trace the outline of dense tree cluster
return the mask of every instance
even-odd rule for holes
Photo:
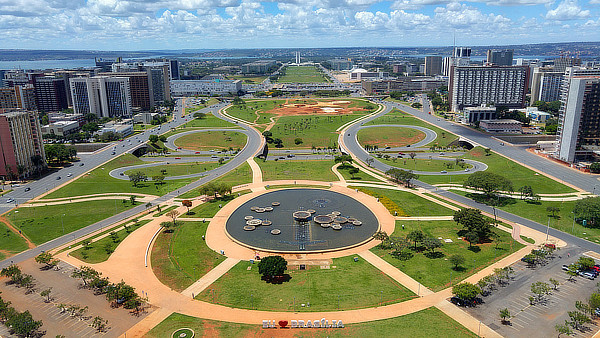
[[[500,191],[513,191],[512,182],[504,177],[500,175],[494,173],[482,171],[478,171],[470,175],[467,179],[462,185],[467,188],[471,188],[482,191],[486,196],[491,197],[495,195]]]
[[[576,219],[582,223],[584,219],[587,226],[594,227],[598,226],[600,219],[600,197],[588,197],[576,201],[573,211]]]
[[[46,157],[49,162],[62,163],[69,161],[75,160],[77,154],[77,150],[73,146],[69,146],[62,144],[45,144],[44,148],[46,155]]]

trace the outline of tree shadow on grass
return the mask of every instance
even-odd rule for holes
[[[466,268],[462,266],[458,266],[450,268],[454,271],[458,272],[462,272],[466,271]]]
[[[499,196],[497,197],[491,197],[483,194],[467,193],[466,197],[471,199],[477,202],[491,206],[501,207],[509,205],[515,204],[517,203],[516,199],[512,198]]]
[[[477,246],[469,246],[467,249],[472,252],[477,253],[481,251],[481,248]]]
[[[261,276],[261,280],[262,280],[268,283],[275,284],[281,284],[285,282],[289,282],[292,278],[289,274],[284,274],[280,276],[275,276],[271,277],[265,276],[266,275]]]
[[[436,251],[432,252],[428,252],[424,253],[424,256],[430,259],[436,259],[444,257],[445,255],[443,252],[439,251]]]

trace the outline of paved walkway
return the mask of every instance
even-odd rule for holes
[[[224,274],[228,272],[231,268],[237,264],[241,260],[232,258],[227,258],[216,267],[203,276],[197,281],[181,292],[184,296],[188,296],[192,298],[197,295],[217,280]]]
[[[549,194],[539,195],[541,201],[575,201],[589,197],[595,196],[588,193],[576,193],[572,194],[565,194],[551,195]],[[476,194],[484,194],[484,192],[478,190],[461,187],[451,186],[436,186],[441,189],[448,190],[456,190]],[[521,196],[518,194],[514,194],[500,193],[499,196],[518,199]]]

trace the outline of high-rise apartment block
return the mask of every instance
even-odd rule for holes
[[[426,76],[430,76],[439,75],[442,73],[442,57],[440,56],[426,56],[425,59],[425,66],[424,73]]]
[[[36,103],[38,110],[45,112],[56,112],[68,108],[68,102],[66,90],[66,84],[64,78],[58,77],[43,76],[35,78],[35,82],[34,87],[35,89]]]
[[[129,81],[128,77],[116,77],[99,76],[88,78],[70,78],[71,93],[73,100],[74,113],[85,115],[89,113],[95,114],[99,117],[127,117],[131,115],[132,109]]]
[[[565,76],[561,90],[561,107],[559,113],[559,125],[557,130],[556,157],[561,160],[571,163],[577,160],[593,156],[595,151],[600,151],[600,69],[585,69],[577,67],[568,67],[565,72]]]
[[[510,49],[496,50],[491,49],[487,51],[487,62],[494,65],[503,66],[511,66],[513,63],[513,58],[514,50]]]
[[[13,179],[19,176],[26,177],[45,166],[46,159],[42,141],[40,124],[37,112],[25,110],[0,110],[0,176],[9,179]]]
[[[543,101],[548,102],[555,101],[560,99],[560,90],[564,76],[564,72],[556,72],[553,67],[535,67],[533,69],[531,85],[531,98],[530,103],[532,104],[536,101]]]
[[[31,85],[26,85],[22,86],[18,86],[5,88],[0,88],[0,109],[11,109],[18,108],[28,110],[36,110],[35,95],[34,87]]]
[[[454,47],[453,53],[453,57],[468,58],[470,58],[471,54],[471,48],[465,47]]]
[[[466,107],[479,106],[483,104],[493,104],[496,106],[504,106],[510,108],[520,108],[524,107],[529,80],[529,70],[527,66],[470,66],[462,67],[451,67],[449,89],[449,97],[452,111],[456,112],[461,111]]]
[[[565,71],[567,67],[580,66],[581,66],[582,62],[580,58],[574,57],[564,56],[562,56],[554,60],[554,71],[559,72],[563,72]]]
[[[128,78],[129,80],[129,85],[132,108],[137,108],[143,111],[147,111],[154,106],[154,98],[150,92],[152,87],[151,78],[148,71],[134,72],[117,72],[99,73],[99,76],[109,77]]]

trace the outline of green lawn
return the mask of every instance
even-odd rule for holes
[[[413,293],[365,261],[361,257],[354,263],[353,256],[333,259],[330,269],[322,269],[318,266],[308,266],[306,270],[288,269],[290,280],[281,284],[273,284],[262,281],[256,264],[252,265],[244,261],[239,263],[195,298],[206,301],[213,302],[233,307],[263,310],[290,311],[334,311],[340,309],[352,309],[370,307],[400,302],[416,297]],[[311,304],[304,307],[300,304]]]
[[[311,147],[322,148],[331,147],[336,148],[339,135],[335,130],[345,124],[369,113],[370,111],[364,110],[357,113],[340,115],[309,115],[283,116],[278,119],[276,124],[270,130],[273,134],[273,138],[280,138],[283,142],[283,148],[313,148]],[[296,145],[295,140],[299,137],[303,142]]]
[[[390,255],[388,250],[383,250],[377,247],[370,250],[379,256],[425,286],[434,291],[438,291],[451,286],[450,281],[455,284],[492,263],[522,248],[523,245],[512,240],[509,233],[499,230],[495,231],[502,237],[497,250],[494,243],[478,244],[475,250],[470,250],[468,242],[458,239],[457,231],[461,228],[452,221],[396,221],[396,229],[390,237],[404,237],[413,230],[421,230],[428,237],[451,239],[453,243],[444,243],[443,248],[436,250],[442,252],[443,256],[439,258],[428,258],[422,253],[415,253],[414,257],[406,261],[402,261]],[[450,255],[459,254],[465,258],[465,262],[459,270],[452,270],[453,266],[447,259]],[[402,229],[403,223],[406,229]]]
[[[230,185],[234,187],[242,184],[251,183],[252,181],[252,172],[248,163],[246,162],[234,169],[228,173],[210,182],[218,184],[223,183]],[[199,187],[183,194],[177,197],[180,198],[185,199],[194,198],[199,196],[202,194],[198,191],[203,187]]]
[[[487,157],[482,147],[475,147],[461,158],[476,160],[484,163],[488,165],[487,171],[501,175],[509,179],[513,184],[513,188],[516,192],[521,187],[525,185],[530,185],[536,194],[545,193],[568,193],[575,192],[575,190],[567,186],[553,180],[543,175],[537,173],[509,159],[492,152]],[[432,184],[454,183],[458,184],[462,184],[469,175],[458,175],[453,177],[444,175],[428,176],[420,175],[419,180]]]
[[[415,217],[420,216],[449,216],[453,215],[454,211],[436,203],[423,198],[409,192],[389,189],[377,188],[370,188],[358,187],[359,190],[372,196],[379,198],[381,203],[385,205],[392,214],[397,211],[398,216],[411,216]],[[358,188],[354,187],[350,186],[350,188]]]
[[[226,196],[217,198],[218,199],[211,199],[206,202],[199,205],[191,209],[190,210],[190,214],[184,214],[183,217],[200,218],[210,218],[214,216],[221,208],[234,199],[238,197],[237,193]],[[245,191],[241,191],[240,195],[247,194],[250,190]]]
[[[151,262],[153,271],[159,280],[166,285],[177,291],[181,291],[188,287],[223,261],[224,257],[213,251],[208,247],[202,238],[205,234],[209,223],[199,222],[178,222],[178,225],[173,232],[161,232],[157,238],[152,250],[151,257]]]
[[[365,124],[367,125],[396,124],[419,126],[430,129],[437,133],[438,137],[433,141],[425,146],[429,147],[435,145],[439,147],[446,147],[455,140],[458,139],[458,136],[432,125],[404,112],[394,109],[389,113]]]
[[[2,222],[0,222],[0,260],[2,260],[20,252],[27,250],[28,248],[27,242],[20,236],[16,234],[12,231]]]
[[[197,151],[214,149],[223,150],[243,148],[247,141],[246,135],[242,133],[233,131],[204,131],[206,132],[201,132],[184,135],[175,140],[175,145],[184,149],[193,150]]]
[[[191,120],[182,126],[184,129],[187,128],[221,128],[236,127],[237,125],[233,123],[220,119],[211,114],[207,114],[204,118],[200,119],[191,117],[184,117]],[[192,118],[192,120],[189,119]]]
[[[147,163],[140,160],[131,154],[124,154],[80,177],[61,188],[45,196],[46,199],[61,198],[104,193],[140,193],[160,196],[193,182],[197,178],[164,181],[164,184],[156,185],[151,182],[143,182],[134,187],[129,181],[117,179],[109,176],[109,172],[114,169],[127,166],[142,164]],[[147,168],[141,172],[150,172]]]
[[[67,204],[19,208],[19,213],[11,212],[8,218],[13,225],[22,231],[34,243],[38,245],[53,239],[72,232],[131,208],[132,206],[128,199],[125,204],[120,200],[98,200],[94,201],[75,202]]]
[[[157,175],[163,175],[161,170],[166,170],[166,177],[192,174],[205,172],[214,169],[220,165],[216,162],[190,162],[186,163],[168,164],[144,168],[145,169],[131,169],[125,172],[125,175],[130,175],[136,172],[141,171],[145,173],[150,178]]]
[[[330,168],[335,164],[332,160],[313,160],[301,161],[297,160],[263,161],[259,160],[257,162],[261,168],[264,181],[279,180],[313,180],[330,182],[339,180]]]
[[[231,75],[227,76],[227,78],[233,80],[240,80],[245,84],[259,84],[263,82],[267,77],[268,76],[257,76],[237,75]]]
[[[403,158],[395,158],[396,155],[392,155],[391,159],[379,158],[377,159],[381,162],[395,167],[409,170],[430,172],[451,171],[463,171],[468,168],[472,168],[472,165],[461,161],[459,164],[453,160],[422,159],[420,158],[411,159],[407,156]]]
[[[245,100],[245,104],[233,105],[227,109],[227,113],[232,116],[241,119],[250,123],[256,122],[257,123],[270,123],[270,118],[276,115],[267,112],[283,104],[286,100]]]
[[[449,338],[477,337],[476,335],[435,307],[431,307],[426,309],[406,315],[388,319],[352,324],[345,324],[343,328],[317,329],[293,329],[294,336],[301,337],[403,337],[426,338],[434,337]],[[169,337],[176,330],[180,328],[190,328],[194,330],[196,337],[202,337],[210,335],[224,337],[250,337],[277,336],[283,329],[262,329],[261,325],[241,324],[209,320],[173,313],[147,333],[144,337],[151,338],[160,338]],[[286,330],[285,334],[291,333]]]
[[[150,221],[149,219],[135,223],[128,223],[128,229],[123,229],[115,232],[117,237],[114,239],[110,236],[108,236],[93,242],[86,248],[81,248],[73,251],[69,254],[86,263],[94,264],[102,262],[107,260],[117,247],[129,234]]]
[[[419,142],[425,138],[425,133],[419,130],[409,128],[397,127],[372,127],[368,128],[360,129],[357,135],[358,140],[361,145],[365,145],[378,146],[381,150],[387,146],[394,147],[401,147]]]
[[[276,82],[281,83],[326,83],[331,82],[327,75],[323,74],[317,67],[311,66],[289,66],[284,68],[285,75],[280,77]]]
[[[361,170],[353,176],[349,173],[349,170],[355,166],[346,165],[344,166],[339,166],[337,169],[342,175],[346,180],[353,180],[368,181],[372,181],[381,182],[380,180],[366,173],[362,170]]]

